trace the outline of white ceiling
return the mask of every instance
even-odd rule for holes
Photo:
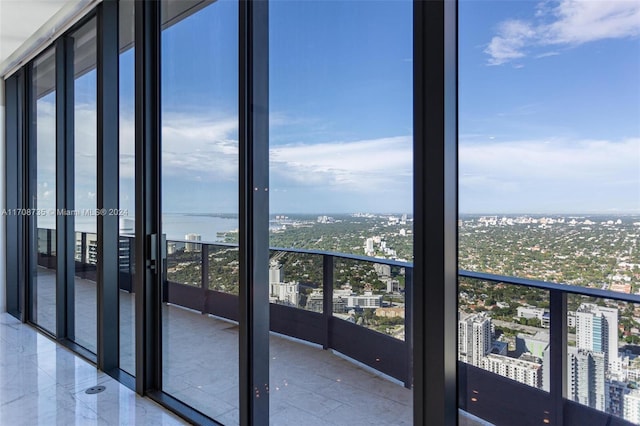
[[[49,40],[58,35],[61,29],[77,18],[79,12],[89,4],[95,2],[90,0],[0,0],[0,77],[28,57],[48,44]]]

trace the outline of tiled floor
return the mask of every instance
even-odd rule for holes
[[[281,426],[294,425],[412,425],[412,391],[393,381],[318,346],[272,334],[270,338],[270,424]],[[163,354],[165,373],[163,377],[165,390],[226,425],[238,425],[238,326],[232,323],[169,305],[163,312]]]
[[[4,313],[0,315],[0,425],[135,425],[181,425],[186,423],[148,399],[140,397],[71,352],[40,334],[33,328],[23,324],[8,314]],[[86,394],[85,389],[97,385],[106,386],[106,391],[96,394]]]
[[[272,334],[270,340],[270,424],[279,426],[296,425],[412,425],[412,392],[397,382],[318,346]],[[53,342],[4,314],[0,337],[18,338],[22,336],[31,343],[3,347],[0,363],[3,367],[0,376],[0,426],[4,424],[15,408],[26,409],[34,416],[31,420],[47,420],[39,424],[64,424],[75,416],[81,416],[81,424],[108,423],[135,424],[139,418],[143,402],[158,410],[154,404],[138,397],[63,348],[56,348]],[[238,328],[236,324],[171,305],[163,306],[163,390],[227,426],[239,424],[238,383]],[[79,342],[95,342],[95,283],[76,278],[76,338]],[[133,373],[133,307],[134,295],[122,292],[120,299],[121,337],[121,366]],[[39,305],[48,320],[53,314],[53,279],[46,270],[39,269]],[[83,394],[83,390],[92,385],[109,383],[105,393],[101,396]],[[12,363],[27,363],[33,370],[18,369],[11,377],[3,365]],[[461,424],[471,425],[481,424],[468,417],[461,416]],[[155,418],[167,423],[178,422],[175,417]],[[6,423],[15,424],[20,415],[15,413]],[[8,384],[26,382],[30,390],[18,391],[23,385]],[[45,407],[40,407],[44,402],[56,400]],[[106,410],[113,410],[113,414],[103,415]],[[23,424],[37,424],[25,419]],[[30,357],[21,357],[26,351]]]
[[[318,346],[272,334],[270,340],[270,423],[276,425],[408,425],[412,423],[412,391],[368,368],[361,367],[339,355]],[[227,426],[239,424],[238,377],[238,328],[236,324],[175,306],[165,305],[163,309],[163,390]],[[95,348],[96,300],[95,282],[76,278],[75,283],[76,342],[90,349]],[[122,367],[133,373],[133,305],[135,295],[122,292],[120,296],[121,342],[120,358]],[[54,271],[38,268],[38,318],[50,325],[54,310]]]

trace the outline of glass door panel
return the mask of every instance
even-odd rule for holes
[[[119,220],[119,342],[120,346],[119,355],[119,362],[120,368],[130,374],[135,376],[135,296],[134,288],[135,258],[135,242],[134,238],[135,228],[135,159],[134,72],[134,1],[119,1],[120,56],[119,61],[119,208],[121,214]]]
[[[162,390],[225,425],[239,424],[238,355],[238,235],[238,5],[236,1],[220,0],[198,9],[184,10],[185,2],[169,1],[162,3],[162,117],[162,221],[163,242],[166,246],[166,289],[163,293],[162,318]]]
[[[96,98],[97,94],[96,71],[96,19],[94,18],[70,36],[73,42],[74,110],[73,176],[74,188],[74,244],[67,248],[68,254],[74,256],[75,278],[73,282],[67,283],[68,287],[67,291],[73,291],[74,306],[72,319],[74,326],[72,340],[94,353],[97,351],[97,288],[96,283],[98,262],[97,243],[97,217],[95,213],[97,206],[97,112]]]
[[[270,340],[270,424],[332,425],[349,423],[385,425],[411,424],[413,395],[411,389],[410,340],[405,335],[411,320],[404,296],[412,284],[409,274],[413,259],[413,150],[413,28],[412,3],[408,1],[347,1],[270,1],[269,6],[269,66],[270,246],[284,248],[271,250],[269,276],[272,334]]]
[[[55,47],[44,53],[32,63],[31,108],[30,180],[31,208],[42,214],[32,216],[30,255],[30,320],[51,333],[56,334],[56,88]]]

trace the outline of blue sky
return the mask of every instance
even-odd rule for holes
[[[632,1],[462,1],[460,5],[460,83],[459,198],[461,212],[526,213],[640,213],[640,3]],[[272,213],[407,212],[412,211],[412,7],[409,1],[272,1],[270,8],[270,201]],[[237,7],[233,1],[220,0],[163,32],[163,210],[170,212],[237,212]],[[132,153],[133,60],[131,54],[122,55],[123,113],[121,150]],[[127,193],[126,177],[134,176],[130,166],[123,164],[122,205],[133,200]]]
[[[460,8],[460,212],[569,212],[640,213],[640,2],[564,1],[510,2],[462,1]]]

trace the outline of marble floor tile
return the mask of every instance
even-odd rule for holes
[[[0,425],[39,425],[68,424],[91,425],[172,425],[185,423],[148,399],[140,397],[68,350],[7,314],[0,314]],[[400,384],[331,350],[323,350],[320,346],[272,333],[270,337],[270,424],[278,426],[285,425],[412,425],[412,391]],[[239,344],[238,325],[232,322],[165,303],[162,307],[163,373],[164,391],[225,425],[239,425]],[[95,352],[96,306],[95,282],[77,278],[75,285],[76,336],[79,343]],[[121,292],[119,297],[120,309],[120,366],[133,374],[135,357],[135,317],[134,312],[135,294]],[[53,274],[43,268],[38,269],[38,296],[42,303],[40,317],[48,327],[54,319],[52,312],[55,290]],[[83,390],[96,385],[106,386],[104,393],[89,396]],[[475,425],[473,417],[466,416],[463,425]]]
[[[50,339],[38,333],[33,327],[23,324],[6,313],[1,313],[0,321],[0,425],[32,426],[69,425],[185,425],[184,421],[147,398],[142,398],[67,349],[58,345]],[[105,392],[91,395],[85,393],[85,389],[97,385],[105,386]]]
[[[68,350],[7,314],[0,314],[0,425],[176,425],[185,423],[147,398],[140,397]],[[270,338],[270,424],[279,426],[294,425],[412,425],[412,392],[397,382],[330,350],[273,333]],[[171,305],[163,305],[163,390],[226,425],[239,425],[238,378],[238,327],[233,323]],[[125,353],[121,358],[132,371],[134,358],[133,347],[134,322],[131,308],[135,295],[122,293],[120,297],[121,311],[121,337]],[[83,325],[87,330],[95,328],[94,306],[77,304],[87,311],[81,313]],[[489,425],[481,420],[461,411],[459,423],[467,426]],[[96,385],[106,386],[106,391],[93,395],[86,394],[85,389]],[[91,301],[95,298],[91,291],[78,291],[77,295]],[[77,286],[92,286],[91,281],[79,280]]]

